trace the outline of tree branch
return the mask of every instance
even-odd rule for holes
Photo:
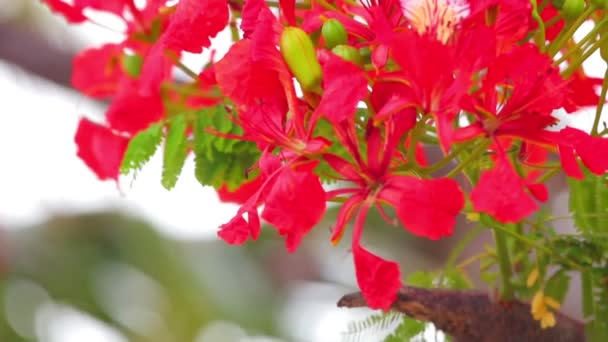
[[[494,300],[485,292],[469,290],[465,291],[440,289],[427,289],[405,286],[399,291],[397,300],[393,304],[392,309],[403,313],[417,320],[432,322],[435,326],[455,338],[455,341],[479,342],[523,342],[527,341],[542,342],[580,342],[585,340],[583,323],[556,312],[556,326],[548,329],[541,329],[539,322],[534,320],[530,312],[530,305],[519,301],[503,302],[498,302]],[[338,302],[338,307],[366,307],[367,303],[360,292],[344,295]]]

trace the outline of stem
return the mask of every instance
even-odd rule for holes
[[[460,256],[466,246],[469,245],[472,240],[482,231],[484,227],[479,224],[464,235],[453,248],[448,258],[444,267],[444,271],[453,268],[456,261]]]
[[[541,52],[545,50],[546,32],[545,34],[546,29],[545,24],[540,15],[539,12],[536,0],[530,1],[532,8],[532,16],[538,26],[538,30],[536,35],[535,33],[535,42],[537,46],[541,49]]]
[[[557,66],[559,65],[568,59],[574,54],[584,49],[589,41],[597,36],[597,34],[602,27],[608,23],[608,19],[605,19],[600,22],[596,24],[592,30],[582,39],[578,42],[567,52],[562,55],[558,60],[553,63]],[[592,42],[586,47],[592,46],[594,42]]]
[[[598,129],[601,116],[603,107],[606,100],[606,96],[608,91],[608,64],[607,64],[601,89],[600,100],[597,106],[595,115],[591,134],[595,136],[599,135]]]
[[[420,138],[425,132],[423,128],[428,117],[427,115],[423,115],[419,121],[416,124],[413,129],[410,137],[408,149],[406,155],[407,164],[416,165],[416,146]]]
[[[569,28],[566,30],[562,30],[560,33],[549,46],[547,50],[549,56],[554,57],[560,50],[565,42],[569,40],[573,36],[576,31],[585,21],[596,9],[596,6],[590,4],[585,10],[571,25],[565,25]]]
[[[439,276],[439,284],[443,284],[443,280],[446,271],[452,269],[456,261],[460,256],[464,250],[465,247],[470,244],[473,239],[483,230],[483,226],[479,224],[466,233],[457,243],[452,250]]]
[[[459,146],[442,159],[436,163],[431,166],[426,170],[429,174],[441,169],[447,165],[463,151],[469,147],[471,146],[472,142],[469,142],[461,144]]]
[[[501,231],[492,227],[493,229],[499,267],[501,273],[502,287],[502,293],[501,295],[503,300],[509,301],[514,298],[514,292],[510,280],[513,274],[512,271],[512,266],[509,253],[505,234]]]
[[[587,272],[581,272],[581,280],[582,302],[582,307],[583,317],[586,318],[591,316],[595,313],[594,306],[595,306],[593,298],[593,293],[592,276]]]
[[[588,50],[578,59],[574,61],[572,61],[570,65],[562,72],[562,77],[567,78],[573,74],[582,64],[585,61],[598,49],[599,49],[601,45],[608,41],[608,35],[601,38]]]
[[[500,225],[496,225],[490,224],[494,229],[499,230],[515,239],[516,239],[528,245],[553,257],[562,261],[566,264],[572,268],[582,272],[586,272],[589,270],[583,266],[578,264],[545,246],[540,244],[529,238],[523,235],[517,233]]]
[[[463,170],[472,161],[477,159],[485,152],[487,148],[490,144],[489,140],[485,141],[482,141],[470,155],[455,168],[448,173],[445,177],[450,178],[455,176]]]

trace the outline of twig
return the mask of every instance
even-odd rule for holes
[[[516,300],[508,302],[495,301],[486,292],[471,290],[427,289],[405,286],[399,291],[397,300],[393,304],[392,309],[403,313],[417,320],[432,322],[436,327],[454,337],[455,341],[480,342],[533,342],[576,342],[585,341],[584,324],[560,313],[556,313],[556,326],[546,329],[541,329],[539,322],[534,320],[530,312],[530,305]],[[367,303],[360,293],[354,293],[343,296],[338,303],[338,307],[366,307]]]

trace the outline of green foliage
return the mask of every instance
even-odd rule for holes
[[[579,180],[569,178],[568,182],[570,189],[570,211],[572,212],[576,227],[585,235],[589,237],[593,237],[597,235],[602,235],[605,237],[608,232],[608,225],[605,224],[608,214],[606,209],[608,205],[608,189],[606,176],[598,176],[591,173],[585,169],[585,179]]]
[[[402,313],[389,312],[385,313],[374,314],[361,321],[350,322],[348,326],[347,331],[343,333],[343,342],[364,342],[379,336],[385,336],[397,330],[394,330],[403,324],[404,316]]]
[[[120,170],[122,174],[129,174],[130,172],[139,171],[143,165],[149,161],[156,151],[163,137],[162,133],[163,123],[157,123],[149,126],[147,129],[140,132],[134,137],[132,138],[124,155]]]
[[[162,185],[168,189],[172,189],[175,185],[183,168],[190,146],[195,154],[195,174],[198,181],[203,185],[208,185],[218,188],[225,184],[232,191],[248,179],[248,170],[259,158],[260,153],[253,142],[227,138],[221,135],[241,136],[243,132],[241,128],[233,122],[223,106],[216,106],[196,112],[184,112],[169,119],[152,125],[147,129],[140,132],[130,141],[121,166],[121,173],[126,174],[140,170],[142,166],[150,160],[163,140],[163,127],[166,127],[165,145],[163,159]],[[193,144],[188,132],[191,126],[193,131]]]
[[[178,115],[171,119],[165,142],[165,147],[163,161],[163,169],[161,182],[164,187],[169,190],[174,187],[183,168],[188,152],[188,141],[186,135],[187,123],[185,115]]]
[[[385,342],[400,342],[409,341],[416,336],[422,333],[425,329],[427,325],[426,323],[409,318],[404,315],[403,321],[392,334],[388,336],[385,340]]]
[[[547,281],[544,290],[544,294],[562,303],[568,291],[570,283],[570,277],[564,270],[560,270],[552,275]]]
[[[247,180],[248,170],[259,157],[260,153],[254,143],[250,142],[222,137],[220,134],[243,135],[242,128],[234,123],[222,105],[198,111],[194,123],[195,176],[202,185],[209,185],[218,188],[225,184],[229,190],[234,190]],[[211,134],[210,130],[216,131]]]

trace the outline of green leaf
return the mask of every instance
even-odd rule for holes
[[[233,123],[229,113],[227,113],[224,106],[209,107],[196,113],[196,119],[194,123],[195,176],[202,185],[208,185],[218,188],[225,184],[230,191],[235,189],[248,179],[248,170],[259,158],[260,152],[254,143],[241,140],[223,137],[216,132],[238,136],[243,134],[242,128]]]
[[[605,223],[607,216],[606,208],[608,205],[608,187],[606,184],[607,180],[606,176],[598,176],[591,173],[585,169],[585,179],[579,180],[569,178],[568,181],[570,188],[570,210],[573,214],[574,221],[577,228],[584,234],[588,236],[600,235],[608,233],[608,227]]]
[[[408,284],[414,286],[426,288],[432,288],[434,285],[434,281],[436,277],[433,273],[429,272],[417,271],[408,275],[406,282]]]
[[[399,325],[395,331],[384,340],[384,342],[400,342],[409,341],[416,336],[420,334],[425,330],[426,324],[423,322],[412,319],[408,317],[403,317],[403,323]]]
[[[161,182],[164,187],[169,190],[174,187],[182,170],[187,156],[188,148],[188,141],[186,135],[187,123],[185,115],[178,115],[171,119],[165,143],[162,178]]]
[[[568,291],[570,283],[570,276],[564,271],[560,270],[551,276],[548,280],[545,287],[544,291],[546,295],[562,303]]]
[[[122,161],[120,170],[122,174],[128,174],[132,171],[140,170],[143,165],[149,161],[156,151],[162,139],[162,123],[151,124],[146,130],[141,131],[131,139]]]

